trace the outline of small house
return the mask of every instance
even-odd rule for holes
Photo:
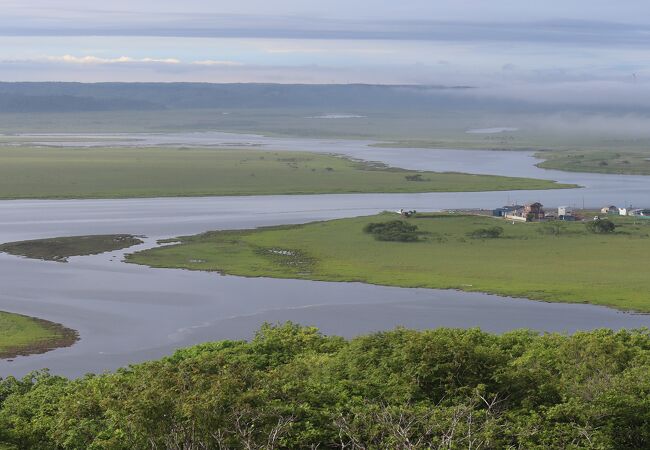
[[[523,212],[523,216],[529,221],[536,220],[542,220],[545,216],[545,212],[541,203],[537,202],[525,205]]]
[[[566,206],[559,206],[558,209],[557,219],[565,221],[575,221],[576,219],[575,214],[574,216],[573,208]],[[549,218],[548,214],[546,217]]]
[[[523,210],[524,206],[520,205],[510,205],[508,206],[504,206],[500,208],[497,208],[493,210],[493,216],[496,217],[505,217],[517,211]]]
[[[630,216],[639,217],[650,217],[650,209],[644,209],[638,208],[640,209],[633,209],[628,211],[628,215]]]
[[[512,209],[506,212],[504,217],[509,220],[526,221],[540,220],[544,218],[544,211],[540,203],[531,203],[523,206],[517,205],[513,206]]]

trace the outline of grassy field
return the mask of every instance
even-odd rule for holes
[[[614,151],[549,151],[537,153],[536,156],[545,160],[537,165],[542,168],[578,172],[585,172],[642,175],[650,175],[650,151],[646,152],[636,152]]]
[[[43,353],[56,348],[70,346],[76,342],[78,337],[76,332],[59,324],[35,318],[0,311],[0,357],[5,359],[23,355]]]
[[[305,225],[254,230],[214,232],[182,239],[180,244],[140,252],[128,256],[129,261],[150,266],[215,271],[237,275],[339,281],[357,281],[382,285],[452,289],[484,292],[549,301],[585,302],[641,311],[650,312],[647,264],[650,253],[650,221],[635,222],[630,218],[615,218],[619,226],[613,235],[590,234],[583,223],[565,223],[559,236],[543,234],[545,225],[538,223],[512,223],[489,217],[434,214],[409,219],[423,234],[419,243],[379,242],[361,230],[370,222],[394,220],[395,214],[386,213],[378,216],[320,222]],[[467,234],[478,229],[497,225],[504,227],[503,237],[495,239],[472,239]]]
[[[123,249],[143,243],[143,241],[131,235],[94,235],[90,236],[66,237],[32,240],[7,243],[0,245],[0,252],[8,253],[13,255],[22,256],[34,259],[38,259],[62,262],[66,262],[69,257],[97,254]]]
[[[363,163],[331,155],[297,152],[267,152],[256,150],[246,150],[131,148],[99,148],[95,149],[12,147],[0,148],[0,199],[113,198],[180,196],[293,194],[399,192],[404,193],[427,192],[484,191],[530,189],[546,189],[571,187],[544,180],[450,173],[417,172],[385,167],[374,163]],[[407,176],[419,174],[419,181],[408,181]]]

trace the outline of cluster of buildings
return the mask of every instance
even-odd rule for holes
[[[541,203],[537,202],[523,205],[510,205],[494,209],[492,213],[496,217],[502,217],[509,220],[524,221],[522,222],[540,221],[546,219],[547,215]]]
[[[601,209],[601,213],[610,215],[631,216],[646,218],[650,218],[650,209],[637,208],[629,207],[624,207],[620,208],[616,206],[612,205]]]
[[[582,218],[575,214],[573,208],[566,206],[561,206],[557,208],[557,213],[553,212],[546,212],[541,203],[536,202],[523,205],[510,205],[497,208],[492,211],[492,215],[496,217],[501,217],[508,220],[527,222],[550,220],[574,221]],[[608,206],[601,209],[601,213],[611,215],[616,215],[631,216],[650,219],[650,209],[636,208],[629,207],[623,208],[619,208],[615,206]]]

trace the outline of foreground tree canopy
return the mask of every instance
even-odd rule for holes
[[[440,329],[422,332],[403,329],[361,337],[348,341],[289,323],[278,327],[264,326],[251,342],[222,341],[180,350],[171,357],[121,370],[116,373],[69,380],[40,371],[20,380],[8,378],[0,383],[0,441],[11,448],[66,449],[153,449],[270,448],[416,448],[637,449],[650,447],[650,333],[646,330],[581,332],[572,336],[516,331],[497,336],[477,330]]]

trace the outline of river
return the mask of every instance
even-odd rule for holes
[[[122,251],[102,255],[72,258],[67,264],[0,255],[0,310],[22,313],[58,322],[80,331],[81,340],[72,347],[32,356],[0,361],[0,376],[21,375],[46,366],[59,375],[78,376],[88,372],[100,372],[169,354],[174,349],[210,340],[250,338],[261,323],[290,320],[318,327],[324,332],[348,337],[401,325],[421,329],[441,326],[479,327],[496,333],[523,327],[546,331],[572,331],[602,327],[623,328],[650,326],[650,316],[621,312],[598,306],[548,303],[463,292],[373,286],[355,283],[330,283],[293,280],[253,279],[190,271],[150,268],[121,263]],[[402,208],[425,210],[492,207],[515,201],[540,201],[547,205],[569,205],[597,207],[607,204],[633,203],[644,207],[650,196],[650,184],[646,177],[571,173],[548,171],[534,167],[535,159],[526,153],[443,150],[371,148],[361,141],[285,139],[206,133],[183,135],[120,135],[127,145],[251,145],[262,148],[332,152],[414,169],[530,176],[580,184],[585,188],[568,190],[466,193],[221,197],[108,200],[0,201],[0,242],[69,235],[127,233],[147,236],[143,249],[166,237],[191,234],[213,229],[234,229],[355,216]]]

